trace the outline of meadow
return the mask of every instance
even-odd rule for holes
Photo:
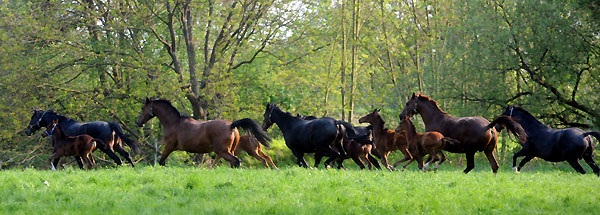
[[[306,169],[295,167],[284,167],[277,171],[261,168],[250,169],[246,168],[233,169],[223,166],[212,169],[192,167],[160,167],[144,166],[140,167],[102,168],[92,171],[84,171],[70,167],[60,171],[37,170],[29,168],[0,171],[0,214],[221,214],[430,214],[596,214],[600,209],[600,196],[597,192],[600,178],[592,174],[581,175],[573,172],[549,169],[537,172],[513,173],[506,166],[496,175],[484,167],[467,174],[454,167],[448,166],[436,172],[420,172],[412,169],[402,172],[323,169]]]

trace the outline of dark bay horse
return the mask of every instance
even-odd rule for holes
[[[437,163],[433,170],[435,170],[445,161],[446,157],[443,151],[444,147],[448,144],[457,144],[458,141],[444,136],[440,133],[435,131],[420,133],[416,132],[416,129],[409,117],[405,117],[395,131],[400,133],[404,132],[407,141],[409,146],[409,151],[413,157],[403,168],[404,169],[416,160],[419,168],[424,172],[428,166],[433,163]],[[423,159],[425,155],[429,155],[426,165]],[[401,162],[394,163],[394,167],[398,166]]]
[[[593,169],[594,173],[600,176],[600,171],[593,158],[594,143],[590,136],[593,136],[600,141],[600,133],[595,131],[587,132],[577,128],[553,129],[543,124],[530,113],[521,107],[509,106],[501,115],[512,117],[515,121],[519,122],[527,134],[527,141],[521,145],[523,148],[513,155],[513,169],[518,172],[528,162],[533,158],[538,157],[551,162],[556,162],[567,161],[578,173],[585,174],[585,171],[578,161],[583,158],[589,166]],[[525,156],[518,166],[516,165],[517,157]]]
[[[262,150],[261,144],[254,136],[250,135],[241,135],[233,155],[237,156],[244,152],[260,161],[265,167],[270,168],[269,163],[270,163],[273,169],[278,170],[278,169],[269,155],[265,154]],[[216,166],[220,160],[220,156],[216,156],[214,161],[212,167]]]
[[[410,117],[415,114],[420,114],[424,122],[426,131],[435,131],[439,132],[446,137],[448,137],[458,140],[460,144],[451,144],[445,146],[444,150],[455,153],[465,153],[467,162],[467,166],[464,172],[467,173],[474,168],[474,156],[475,152],[480,151],[484,152],[491,166],[493,172],[496,173],[499,167],[495,157],[493,153],[497,144],[497,130],[493,127],[497,124],[503,125],[523,142],[524,142],[527,136],[520,125],[509,117],[505,116],[501,116],[490,122],[486,119],[482,117],[454,117],[440,109],[437,102],[426,96],[420,95],[415,95],[414,93],[399,116],[403,120],[406,116]]]
[[[346,156],[343,156],[338,162],[339,166],[342,166],[343,160],[350,158],[362,169],[366,168],[365,167],[363,161],[365,161],[370,169],[374,167],[378,169],[382,169],[378,161],[373,157],[372,153],[375,148],[373,141],[372,126],[354,126],[347,122],[341,122],[346,128],[350,127],[354,127],[354,132],[347,132],[343,139],[343,144],[342,142],[343,149],[346,153]]]
[[[85,134],[76,136],[67,136],[64,132],[62,128],[56,119],[52,124],[48,125],[42,136],[51,136],[53,142],[53,146],[54,152],[49,158],[52,170],[56,170],[55,164],[54,160],[56,160],[63,156],[74,156],[78,158],[77,160],[82,159],[87,164],[87,168],[91,169],[94,164],[95,166],[95,161],[91,153],[96,149],[97,143],[102,141],[98,139],[95,139],[89,135]],[[80,165],[80,168],[83,169],[83,165]]]
[[[165,146],[159,161],[159,165],[165,165],[165,160],[173,151],[177,150],[195,153],[209,153],[214,151],[217,155],[230,162],[231,167],[240,167],[240,160],[234,155],[234,151],[240,139],[238,128],[246,130],[256,137],[264,146],[269,147],[268,143],[271,139],[267,135],[254,120],[247,118],[232,122],[224,120],[219,120],[199,121],[187,116],[181,114],[169,101],[161,99],[149,99],[147,98],[135,123],[142,128],[147,121],[156,116],[164,128],[164,132],[163,139]]]
[[[121,141],[115,140],[118,138],[125,142],[132,150],[139,153],[139,147],[136,142],[125,135],[120,125],[114,122],[99,121],[87,122],[79,122],[75,120],[58,114],[51,110],[41,110],[35,109],[29,124],[26,130],[26,134],[29,136],[41,128],[45,128],[53,122],[53,120],[58,120],[59,125],[63,128],[66,135],[71,136],[75,136],[85,134],[102,141],[97,143],[97,148],[108,155],[117,165],[121,165],[121,159],[113,152],[116,151],[128,161],[133,168],[134,164],[128,152],[124,150],[121,144]],[[78,164],[81,166],[82,164],[81,160],[77,159]],[[57,158],[54,165],[57,165],[59,160]]]
[[[403,133],[398,133],[385,127],[385,122],[379,113],[380,110],[376,109],[374,111],[360,118],[359,121],[361,123],[370,123],[373,127],[373,141],[375,145],[374,155],[380,158],[385,167],[392,172],[393,168],[388,161],[388,157],[391,152],[399,149],[404,156],[399,162],[403,162],[412,159],[412,156],[408,150],[408,144],[405,137]]]
[[[297,159],[297,165],[307,168],[308,166],[304,158],[304,153],[315,153],[315,166],[317,168],[323,156],[327,156],[331,158],[327,161],[333,161],[339,159],[343,154],[338,151],[335,146],[337,144],[341,145],[345,130],[344,126],[338,121],[332,118],[325,117],[317,119],[307,120],[302,119],[282,110],[274,104],[267,104],[263,121],[263,129],[266,130],[274,124],[277,124],[283,134],[287,146],[292,152]]]

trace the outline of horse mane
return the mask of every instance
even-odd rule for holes
[[[170,101],[166,99],[159,98],[157,99],[151,99],[152,102],[165,104],[167,107],[168,108],[172,110],[173,112],[177,113],[180,117],[184,119],[191,118],[193,118],[188,115],[182,114],[181,113],[181,112],[174,107]]]
[[[432,102],[437,109],[444,114],[449,114],[447,113],[440,108],[438,102],[434,100],[429,97],[422,94],[417,94],[419,95],[416,95],[419,100],[421,101]]]
[[[514,108],[513,112],[514,110],[521,111],[525,116],[529,117],[539,124],[545,127],[549,127],[548,126],[544,124],[540,121],[535,116],[525,109],[519,106],[511,106]]]
[[[59,122],[61,121],[66,122],[70,122],[72,121],[77,122],[76,120],[62,115],[58,113],[53,110],[47,110],[46,113],[52,114],[57,117]]]

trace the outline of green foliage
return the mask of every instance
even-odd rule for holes
[[[597,65],[600,58],[598,4],[589,0],[569,1],[393,1],[362,1],[359,15],[360,35],[358,41],[355,103],[353,120],[379,107],[389,127],[394,127],[407,96],[414,92],[421,92],[437,100],[443,110],[455,116],[483,116],[491,120],[499,114],[507,104],[522,105],[546,123],[555,127],[577,126],[597,130],[600,126],[598,90],[600,86],[600,71]],[[134,122],[145,97],[160,97],[170,100],[184,114],[193,115],[194,108],[189,99],[191,79],[188,69],[189,62],[179,12],[175,16],[175,42],[183,73],[175,73],[173,59],[160,38],[169,39],[167,2],[161,1],[99,1],[94,7],[79,1],[16,1],[0,1],[0,100],[0,168],[42,166],[49,149],[48,141],[36,136],[26,137],[23,133],[31,115],[31,108],[53,109],[62,114],[81,121],[105,120],[118,122],[141,143],[143,152],[135,157],[143,163],[152,163],[155,140],[161,139],[162,131],[156,120],[151,120],[145,128],[137,128]],[[254,17],[260,9],[240,6],[230,9],[232,1],[216,2],[211,15],[209,1],[193,1],[192,8],[198,82],[205,85],[199,93],[207,103],[209,119],[235,120],[248,117],[261,122],[265,103],[276,103],[291,113],[342,118],[341,90],[349,95],[348,76],[344,87],[341,83],[342,34],[352,39],[352,3],[347,1],[259,1],[256,5],[268,7],[267,13],[256,19],[250,19],[247,37],[233,37],[245,17]],[[208,64],[205,59],[204,44],[209,52],[215,50],[215,63],[210,72],[203,74]],[[500,153],[504,156],[520,146],[510,140],[499,144]],[[230,12],[232,21],[223,32],[225,40],[215,44]],[[342,17],[346,22],[347,32],[341,32]],[[281,136],[276,128],[269,131],[272,136]],[[207,40],[207,26],[210,21],[213,26]],[[341,2],[347,6],[344,17],[341,13]],[[415,121],[419,130],[424,128],[418,117]],[[167,1],[180,7],[185,1]],[[349,39],[346,43],[349,51],[353,41]],[[347,50],[345,62],[352,58]],[[186,154],[176,162],[189,159]]]

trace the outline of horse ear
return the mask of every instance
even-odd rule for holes
[[[413,91],[412,96],[412,98],[416,97],[416,95]]]
[[[148,97],[146,97],[145,103],[149,103],[150,101]]]

